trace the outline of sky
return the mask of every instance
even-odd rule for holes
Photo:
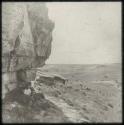
[[[49,18],[55,22],[55,27],[53,31],[52,51],[50,56],[48,60],[45,62],[48,64],[96,64],[117,63],[121,63],[121,3],[119,2],[60,2],[51,2],[53,3],[48,2],[47,4],[49,16]]]

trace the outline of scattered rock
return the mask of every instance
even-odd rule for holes
[[[87,96],[86,92],[82,92],[83,95],[86,96]]]
[[[115,107],[110,103],[108,103],[108,106],[112,108]]]
[[[64,116],[64,115],[62,111],[54,104],[45,98],[45,96],[41,93],[36,93],[34,92],[29,95],[22,93],[24,92],[19,92],[17,91],[21,89],[16,89],[18,90],[14,90],[14,92],[7,93],[7,95],[3,101],[3,108],[2,106],[3,115],[2,113],[3,118],[3,122],[6,123],[26,123],[48,122],[64,122],[69,120]],[[18,94],[18,96],[14,96],[17,94]]]

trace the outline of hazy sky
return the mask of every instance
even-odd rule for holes
[[[49,11],[49,16],[55,23],[55,28],[53,32],[52,52],[49,58],[46,63],[55,64],[87,64],[91,63],[95,64],[104,63],[116,63],[121,62],[121,3],[119,2],[65,2],[53,2],[51,3],[47,3],[47,4]]]

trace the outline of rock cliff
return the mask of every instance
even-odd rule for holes
[[[49,19],[48,14],[48,10],[44,2],[38,3],[33,2],[29,3],[22,3],[24,2],[18,3],[14,2],[10,3],[2,3],[2,93],[3,99],[2,104],[3,102],[2,111],[2,119],[4,123],[16,123],[49,122],[59,122],[68,121],[61,110],[55,105],[53,103],[46,99],[43,93],[36,93],[34,89],[31,86],[31,81],[30,79],[32,76],[28,79],[27,75],[32,75],[32,68],[42,67],[45,63],[46,59],[48,59],[51,52],[52,32],[54,28],[54,23]],[[27,71],[29,72],[26,75]]]
[[[2,69],[3,72],[14,71],[21,69],[42,66],[44,65],[46,60],[49,56],[51,52],[52,31],[54,27],[54,23],[49,19],[48,14],[48,10],[44,3],[36,4],[38,3],[3,3],[2,8],[2,57],[3,64]]]
[[[2,70],[3,96],[5,92],[6,93],[7,89],[10,89],[14,87],[17,82],[17,72],[20,70],[24,70],[29,73],[27,73],[28,78],[31,78],[30,75],[32,75],[31,70],[33,68],[41,67],[46,64],[45,63],[46,59],[48,59],[51,52],[52,32],[54,28],[54,23],[49,19],[48,14],[48,9],[45,4],[46,3],[41,3],[29,2],[31,3],[16,2],[10,3],[12,2],[7,2],[2,4]],[[23,75],[27,75],[25,74],[23,73]]]

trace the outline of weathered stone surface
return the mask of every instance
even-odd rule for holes
[[[36,75],[35,81],[38,83],[45,84],[46,85],[53,86],[58,84],[62,84],[60,85],[64,84],[66,84],[64,83],[68,80],[62,76],[58,74],[51,73],[38,71],[37,70]]]
[[[35,77],[31,77],[33,72],[34,75],[34,71],[32,71],[32,68],[42,67],[45,63],[46,59],[48,59],[51,52],[52,32],[52,31],[54,27],[54,23],[49,19],[48,14],[48,10],[45,4],[46,3],[38,3],[38,4],[33,2],[29,3],[25,3],[21,2],[22,3],[16,2],[12,3],[7,2],[2,4],[2,72],[5,74],[8,81],[3,80],[3,86],[15,81],[17,74],[18,71],[23,69],[27,73],[25,78],[29,80],[31,80]],[[13,80],[12,79],[10,80],[12,76]],[[11,77],[10,78],[10,73],[11,75]]]
[[[42,62],[46,63],[45,62],[45,61],[49,56],[51,52],[51,47],[52,35],[52,31],[54,27],[54,23],[49,20],[48,16],[48,12],[47,8],[45,8],[44,4],[31,3],[27,5],[28,7],[29,21],[31,28],[31,30],[33,38],[34,46],[34,50],[36,55],[34,56],[36,56],[37,64],[35,63],[32,64],[33,66],[38,65]]]
[[[3,3],[2,10],[2,58],[3,64],[2,69],[3,72],[14,71],[21,69],[44,66],[45,62],[45,61],[49,56],[51,52],[52,32],[52,31],[54,27],[54,23],[49,19],[48,14],[48,10],[43,2],[38,4],[36,3]]]

